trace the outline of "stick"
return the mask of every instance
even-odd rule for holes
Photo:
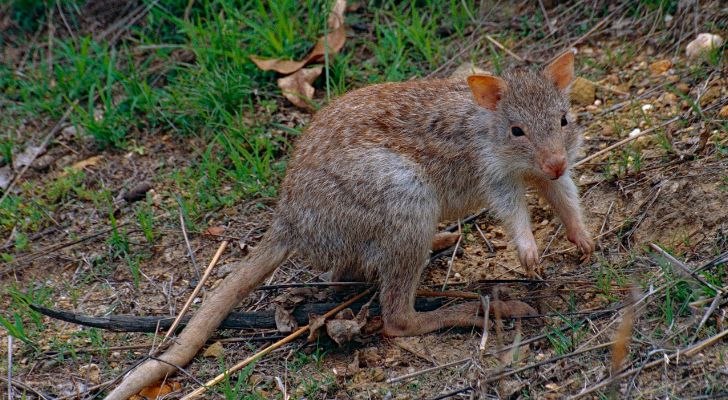
[[[7,373],[8,387],[8,400],[12,400],[13,396],[12,387],[12,380],[13,348],[13,336],[8,334],[8,369]]]
[[[611,145],[606,148],[595,153],[577,162],[573,166],[574,168],[578,167],[595,158],[607,153],[612,150],[625,144],[635,140],[640,137],[652,132],[660,128],[662,128],[674,122],[678,121],[682,117],[677,116],[659,125],[645,130],[633,136],[624,139],[618,142]]]
[[[679,350],[670,355],[651,362],[638,367],[634,367],[619,374],[603,380],[597,384],[569,398],[571,400],[583,397],[607,386],[613,382],[640,371],[659,365],[677,358],[681,355],[685,357],[692,357],[700,351],[707,347],[711,346],[724,337],[728,335],[728,328],[720,333],[712,337],[698,343],[683,350]]]
[[[256,361],[276,349],[292,341],[292,340],[308,331],[310,325],[305,325],[289,335],[285,338],[275,343],[270,345],[257,353],[240,362],[209,381],[203,386],[190,393],[182,398],[184,400],[189,400],[197,398],[206,392],[208,388],[217,384],[225,379],[231,374],[243,368],[249,364]],[[370,293],[373,289],[369,288],[362,292],[324,314],[322,318],[328,318],[334,315],[338,312],[344,309],[359,299]]]
[[[419,376],[424,374],[442,369],[463,364],[470,361],[469,357],[464,359],[458,360],[445,364],[428,368],[403,375],[397,377],[391,378],[386,381],[389,384],[395,383],[404,380]]]
[[[177,327],[179,323],[197,295],[208,278],[214,266],[215,266],[228,244],[228,240],[224,240],[221,244],[210,262],[203,275],[180,312],[165,335],[159,347],[163,347],[166,342]]]
[[[454,249],[451,257],[448,264],[448,268],[444,282],[442,286],[442,291],[445,291],[450,274],[452,270],[452,267],[454,263],[456,255],[462,239],[462,232],[459,219],[458,222],[458,232],[459,236]]]
[[[723,294],[721,289],[706,281],[699,275],[693,271],[683,263],[671,255],[663,249],[654,243],[650,243],[650,247],[656,251],[673,265],[678,267],[700,283],[705,286],[713,290],[718,294]]]
[[[489,316],[490,300],[489,296],[480,296],[484,312],[483,332],[482,335],[479,349],[482,353],[485,349],[488,338],[488,328]]]
[[[179,204],[178,209],[180,224],[186,246],[188,250],[189,255],[192,262],[197,279],[200,280],[200,273],[199,268],[196,261],[193,250],[192,250],[186,229],[182,206],[181,198],[177,195],[177,200]]]
[[[524,62],[525,60],[521,57],[514,53],[495,39],[491,36],[488,34],[484,34],[485,38],[497,47],[499,48],[506,53],[520,62]]]
[[[24,383],[6,378],[0,375],[0,381],[6,381],[8,384],[8,400],[13,400],[13,394],[12,387],[15,386],[21,389],[32,392],[37,395],[41,399],[45,400],[49,399],[39,391],[28,385]]]

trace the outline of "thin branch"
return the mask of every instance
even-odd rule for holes
[[[609,152],[630,142],[635,140],[640,137],[673,123],[681,119],[681,116],[676,116],[664,122],[657,126],[652,127],[641,132],[635,135],[628,137],[601,150],[575,163],[573,167],[578,167],[593,159]]]
[[[184,240],[197,278],[199,281],[200,277],[200,271],[194,255],[194,251],[192,250],[186,229],[185,224],[182,205],[182,201],[180,197],[176,195],[178,203],[178,211],[181,229],[182,231]]]
[[[655,243],[650,243],[650,247],[654,250],[658,252],[659,254],[673,265],[679,268],[704,286],[715,291],[715,292],[722,295],[722,290],[714,285],[706,281],[704,278],[693,271],[683,263],[678,260]]]
[[[207,389],[219,383],[225,379],[231,374],[258,360],[274,350],[288,343],[308,331],[310,325],[305,325],[278,342],[274,343],[255,354],[249,357],[223,372],[223,373],[210,380],[203,386],[190,393],[181,399],[188,400],[198,398],[207,391]],[[352,304],[372,291],[372,288],[369,288],[341,304],[323,315],[323,318],[328,318]]]
[[[451,367],[467,363],[472,360],[469,358],[465,358],[448,363],[438,366],[431,367],[410,373],[396,377],[388,379],[386,382],[389,384],[395,383],[422,375],[432,372]]]
[[[206,281],[210,274],[213,268],[217,263],[228,244],[228,240],[224,240],[221,244],[216,252],[198,283],[180,312],[165,335],[159,347],[163,347],[170,336],[175,330],[179,323]]]

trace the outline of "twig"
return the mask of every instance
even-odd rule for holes
[[[571,400],[580,398],[599,390],[609,385],[614,381],[618,380],[635,373],[676,359],[680,356],[687,357],[691,357],[707,347],[714,344],[724,337],[728,336],[728,328],[720,333],[712,337],[698,343],[683,350],[679,350],[671,354],[659,359],[643,365],[639,367],[634,367],[619,374],[603,380],[596,384],[569,398]]]
[[[472,359],[468,358],[458,360],[454,361],[438,366],[431,367],[410,373],[396,377],[388,379],[386,382],[389,384],[395,383],[412,378],[428,373],[455,366],[469,362]]]
[[[493,244],[486,237],[477,223],[472,224],[476,227],[476,229],[481,237],[484,241],[490,253],[495,253],[495,250]]]
[[[12,388],[12,381],[13,351],[13,336],[8,334],[8,357],[7,355],[8,361],[8,369],[7,373],[8,389],[8,400],[12,400],[13,395]]]
[[[453,264],[462,239],[462,232],[460,224],[460,221],[458,221],[458,231],[459,235],[456,243],[451,257],[448,263],[448,269],[442,287],[442,291],[445,291],[450,274],[451,273]]]
[[[611,13],[606,16],[595,25],[591,29],[581,36],[574,41],[569,44],[564,50],[557,53],[549,60],[545,64],[549,64],[552,62],[562,54],[575,46],[580,43],[600,28],[619,11],[629,2],[625,2],[620,6],[614,9]]]
[[[345,287],[350,286],[354,287],[365,286],[372,286],[372,283],[364,282],[304,282],[300,283],[290,283],[267,285],[260,286],[255,290],[263,291],[276,290],[289,288],[322,287]]]
[[[274,343],[255,354],[238,363],[221,374],[210,380],[203,386],[190,393],[181,399],[188,400],[197,398],[207,391],[207,389],[219,383],[231,374],[258,360],[272,351],[288,343],[297,337],[305,333],[309,329],[309,325],[305,325],[278,342]],[[372,291],[372,288],[369,288],[341,304],[323,315],[323,318],[329,318]]]
[[[612,341],[597,345],[578,351],[555,357],[536,363],[525,366],[517,369],[495,374],[479,382],[482,384],[490,383],[525,371],[543,366],[549,364],[557,362],[561,360],[573,357],[592,351],[608,347],[615,343]],[[473,389],[472,387],[468,386],[469,387],[460,388],[432,399],[441,399],[453,396],[457,394],[469,391]],[[524,345],[524,342],[519,343]]]
[[[222,242],[217,251],[210,262],[203,275],[180,312],[165,335],[159,347],[163,347],[166,342],[174,331],[188,309],[199,292],[212,271],[212,269],[217,263],[228,244],[228,240]]]
[[[177,200],[179,205],[178,209],[180,224],[186,246],[198,281],[200,278],[200,271],[194,255],[194,252],[191,247],[187,232],[186,230],[181,198],[177,194]]]
[[[693,271],[683,263],[671,255],[659,246],[654,243],[650,243],[650,247],[659,253],[659,254],[673,265],[679,268],[700,283],[704,286],[713,290],[718,294],[722,294],[722,290],[714,285],[704,280],[705,279]]]
[[[718,292],[712,301],[710,306],[706,311],[704,315],[696,329],[691,342],[694,342],[697,338],[697,336],[704,325],[720,303],[723,297],[723,292]]]
[[[548,16],[547,12],[542,0],[539,0],[538,2],[540,6],[544,19],[546,22],[549,29],[549,32],[553,34],[556,30]]]
[[[520,62],[526,62],[523,58],[518,55],[514,53],[491,36],[488,34],[483,35],[486,39],[506,53]]]
[[[6,382],[8,385],[8,400],[13,400],[13,394],[12,387],[15,386],[21,389],[32,392],[42,399],[47,400],[48,398],[39,391],[28,385],[24,383],[13,380],[0,376],[0,380]]]
[[[450,298],[473,299],[479,299],[480,295],[474,292],[456,291],[439,291],[425,290],[421,289],[416,291],[416,295],[422,297],[445,297]]]
[[[489,316],[490,300],[489,296],[480,296],[484,312],[483,332],[482,335],[479,347],[479,349],[482,353],[485,350],[489,332],[488,330]]]
[[[652,127],[630,137],[628,137],[601,150],[575,163],[574,167],[580,166],[593,159],[609,152],[614,149],[619,147],[649,133],[651,133],[656,130],[662,128],[679,120],[683,117],[680,116],[676,116],[664,122],[657,126]]]

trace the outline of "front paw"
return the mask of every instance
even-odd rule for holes
[[[589,234],[585,230],[581,229],[581,230],[575,232],[571,232],[567,234],[568,240],[575,244],[583,256],[581,258],[582,261],[587,261],[591,256],[595,249],[595,245]]]
[[[533,277],[540,272],[539,267],[539,260],[538,249],[535,243],[531,245],[525,246],[518,248],[518,254],[519,260],[521,264],[526,270],[529,277]]]

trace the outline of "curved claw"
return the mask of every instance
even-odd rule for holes
[[[581,261],[584,262],[589,260],[591,256],[595,249],[595,244],[593,240],[584,230],[580,230],[580,231],[567,235],[568,240],[575,244],[579,250],[582,254]]]
[[[518,257],[521,264],[526,270],[529,276],[533,276],[538,274],[539,270],[540,263],[540,258],[538,254],[538,249],[534,242],[533,244],[522,248],[518,248]]]

